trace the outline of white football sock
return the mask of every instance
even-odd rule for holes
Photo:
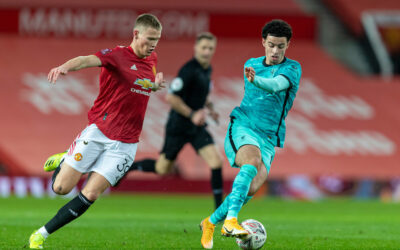
[[[38,231],[41,235],[42,233],[42,236],[46,239],[49,235],[49,234],[43,225]]]

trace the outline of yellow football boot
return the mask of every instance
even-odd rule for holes
[[[55,154],[49,157],[46,161],[43,168],[45,170],[43,171],[49,172],[53,171],[59,166],[61,161],[63,157],[67,152],[67,151],[61,153]]]
[[[202,230],[201,245],[202,243],[203,248],[208,249],[212,249],[213,247],[213,235],[215,227],[215,225],[210,222],[209,219],[211,217],[206,217],[200,224],[200,230]]]
[[[223,225],[221,229],[221,234],[224,236],[230,237],[230,236],[238,238],[242,238],[248,235],[249,233],[249,232],[239,225],[236,218],[231,218],[233,219],[225,220]]]
[[[45,239],[36,229],[31,235],[29,239],[29,245],[30,249],[43,249],[43,246]]]

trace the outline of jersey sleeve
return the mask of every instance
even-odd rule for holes
[[[171,93],[178,96],[183,97],[185,92],[186,92],[191,81],[193,81],[193,76],[194,72],[187,67],[183,67],[179,72],[177,77],[171,82],[171,87],[169,91]]]
[[[300,79],[302,72],[302,70],[300,64],[296,62],[295,62],[288,64],[282,71],[280,74],[286,78],[289,82],[291,87],[297,87],[299,84]]]
[[[103,49],[99,51],[96,53],[95,54],[100,60],[102,64],[101,67],[112,68],[118,67],[117,66],[117,62],[116,58],[118,53],[116,49],[110,49],[106,48],[108,49]]]

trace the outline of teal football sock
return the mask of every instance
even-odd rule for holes
[[[231,194],[229,196],[228,217],[237,217],[240,210],[243,205],[249,191],[251,183],[253,179],[257,174],[257,169],[255,166],[246,164],[242,166],[233,183],[232,190]]]
[[[215,225],[223,221],[226,217],[228,212],[229,200],[229,196],[231,195],[228,195],[225,199],[224,201],[215,211],[210,217],[210,222],[214,224]],[[247,196],[243,204],[244,205],[254,196]]]

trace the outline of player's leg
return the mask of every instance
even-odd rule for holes
[[[197,127],[195,135],[191,136],[190,141],[193,147],[198,153],[206,162],[211,169],[211,187],[213,192],[215,204],[215,208],[217,208],[221,205],[223,196],[223,189],[222,166],[222,158],[215,144],[213,139],[207,129],[203,127]]]
[[[228,213],[221,231],[223,235],[228,236],[242,237],[249,233],[239,225],[237,220],[238,214],[249,192],[250,186],[260,167],[261,163],[261,154],[260,150],[257,146],[253,145],[245,145],[240,147],[237,153],[236,158],[236,164],[240,166],[240,170],[234,180],[232,187],[232,191],[229,196]]]
[[[97,173],[93,172],[88,180],[86,185],[78,195],[59,210],[56,216],[52,219],[44,226],[48,233],[50,234],[54,232],[63,226],[82,215],[93,203],[98,197],[102,193],[111,185],[104,177]]]
[[[176,157],[184,145],[187,141],[186,137],[182,134],[170,133],[169,134],[167,130],[165,137],[164,144],[159,157],[157,160],[148,158],[139,161],[135,161],[130,167],[129,171],[137,170],[145,172],[153,172],[161,175],[165,175],[171,173],[173,169]]]
[[[266,148],[263,141],[257,140],[258,136],[254,131],[250,130],[245,126],[235,123],[234,127],[232,119],[228,128],[228,132],[225,141],[225,153],[230,165],[235,167],[241,164],[243,164],[241,155],[237,157],[238,150],[245,146],[252,146],[262,149],[262,161],[261,166],[257,172],[257,174],[252,181],[247,194],[244,199],[243,205],[249,201],[265,180],[275,153],[273,145],[268,144]],[[208,233],[214,230],[215,225],[225,219],[228,213],[229,208],[232,195],[232,193],[227,196],[222,204],[214,212],[211,216],[202,221],[202,225],[208,225],[208,230],[203,229],[202,242],[203,247],[212,246],[212,234]],[[236,223],[236,226],[241,228],[239,224]]]
[[[229,215],[231,215],[236,219],[241,207],[240,202],[241,201],[237,202],[238,199],[232,199],[235,189],[235,185],[240,173],[241,173],[244,166],[251,164],[253,159],[253,164],[258,166],[256,174],[252,179],[251,183],[246,194],[247,196],[244,200],[243,205],[247,203],[266,181],[275,153],[274,145],[267,139],[262,139],[258,136],[257,142],[251,140],[256,139],[256,134],[252,133],[255,131],[249,131],[245,137],[249,137],[246,143],[252,143],[255,145],[245,145],[240,148],[238,152],[235,160],[237,165],[242,166],[240,171],[238,175],[235,179],[229,201],[227,216],[227,218],[222,229],[222,233],[226,232],[229,227]],[[233,220],[232,227],[237,226],[237,220]],[[258,152],[262,153],[259,157]]]
[[[167,158],[167,154],[165,153],[161,153],[155,164],[156,173],[163,176],[164,175],[166,175],[172,172],[174,166],[176,155],[174,158],[174,156]]]
[[[147,158],[140,161],[134,162],[129,170],[129,171],[136,170],[146,172],[151,172],[156,173],[160,175],[165,175],[171,173],[174,165],[175,160],[170,160],[166,158],[166,154],[162,152],[157,160]]]
[[[215,145],[216,144],[209,144],[200,148],[198,151],[199,155],[203,158],[210,167],[211,169],[211,185],[212,191],[214,196],[215,208],[217,208],[221,205],[223,196],[223,189],[222,166],[222,159]]]
[[[230,195],[228,195],[223,202],[214,212],[211,216],[206,218],[201,222],[200,227],[202,231],[201,243],[204,248],[212,248],[213,244],[213,236],[215,225],[225,219],[228,211],[229,205]],[[231,166],[235,166],[235,160],[237,149],[233,142],[234,138],[241,134],[242,134],[246,131],[239,130],[237,125],[233,126],[233,121],[232,119],[228,127],[228,131],[226,136],[224,146],[225,144],[225,153]]]
[[[65,157],[58,174],[55,178],[52,186],[54,191],[59,194],[64,194],[69,193],[78,182],[83,173],[89,172],[91,168],[103,150],[103,144],[98,142],[97,136],[102,135],[95,125],[87,127],[73,143],[70,148],[68,153]],[[30,238],[30,248],[38,248],[42,247],[43,243],[47,236],[59,228],[58,225],[64,225],[69,222],[71,217],[79,214],[81,210],[77,211],[69,208],[76,208],[84,199],[80,193],[78,196],[73,199],[60,209],[54,217],[44,226],[43,226],[32,234]]]
[[[253,135],[252,131],[243,126],[233,119],[231,119],[228,129],[224,144],[225,154],[229,162],[232,167],[239,167],[235,162],[238,150],[240,148],[244,145],[252,145],[250,144],[258,145],[258,143],[252,138],[256,135]],[[226,218],[228,211],[231,195],[229,194],[225,199],[223,203],[214,212],[210,217],[210,222],[214,224],[221,222]],[[246,197],[244,203],[251,199],[251,197]]]
[[[82,175],[82,173],[78,171],[67,163],[63,162],[60,167],[59,167],[56,175],[54,175],[52,186],[53,191],[59,195],[63,195],[67,194],[76,186],[80,179]]]
[[[54,217],[43,226],[37,230],[31,235],[29,240],[30,244],[30,248],[42,248],[44,242],[47,237],[61,227],[83,214],[92,203],[84,197],[81,192],[79,195],[70,201],[60,209]],[[56,178],[53,184],[53,189],[56,193],[61,195],[69,193],[76,185],[81,178],[82,174],[67,164],[63,163],[61,168],[60,173]]]
[[[237,153],[235,163],[241,168],[235,179],[233,183],[231,195],[229,208],[227,216],[227,219],[234,217],[237,218],[238,213],[240,209],[244,202],[245,198],[249,192],[250,186],[257,173],[261,167],[262,160],[261,159],[261,153],[259,147],[252,145],[245,145],[239,148]]]
[[[275,156],[275,147],[269,139],[261,139],[260,138],[259,143],[261,147],[262,159],[261,165],[256,176],[253,180],[250,187],[248,194],[248,197],[252,197],[260,188],[266,181],[271,167],[272,162]]]
[[[145,172],[151,172],[155,173],[156,171],[156,167],[155,169],[156,163],[156,159],[148,158],[138,161],[135,161],[131,166],[129,170],[130,171],[136,171],[134,170]]]
[[[246,202],[248,202],[257,192],[266,181],[268,176],[267,167],[266,168],[264,164],[262,161],[260,169],[258,170],[257,174],[253,179],[250,186],[248,193]]]
[[[169,133],[167,130],[165,140],[161,153],[155,164],[156,173],[161,175],[165,175],[171,173],[174,167],[175,161],[179,153],[182,149],[184,145],[189,141],[187,137],[182,131],[180,134],[174,133]]]
[[[151,172],[163,175],[167,174],[173,171],[174,162],[176,161],[167,159],[165,153],[161,153],[158,159],[156,160],[157,159],[146,158],[142,160],[134,162],[131,166],[129,170],[129,171],[133,171],[135,170],[145,172]]]
[[[77,218],[87,211],[87,210],[94,202],[99,196],[102,193],[111,185],[104,177],[97,173],[93,172],[90,177],[86,185],[83,189],[77,196],[62,207],[52,219],[41,228],[37,232],[36,237],[44,237],[43,241],[51,234],[60,228],[64,226]],[[35,236],[31,236],[31,243],[35,238]]]

